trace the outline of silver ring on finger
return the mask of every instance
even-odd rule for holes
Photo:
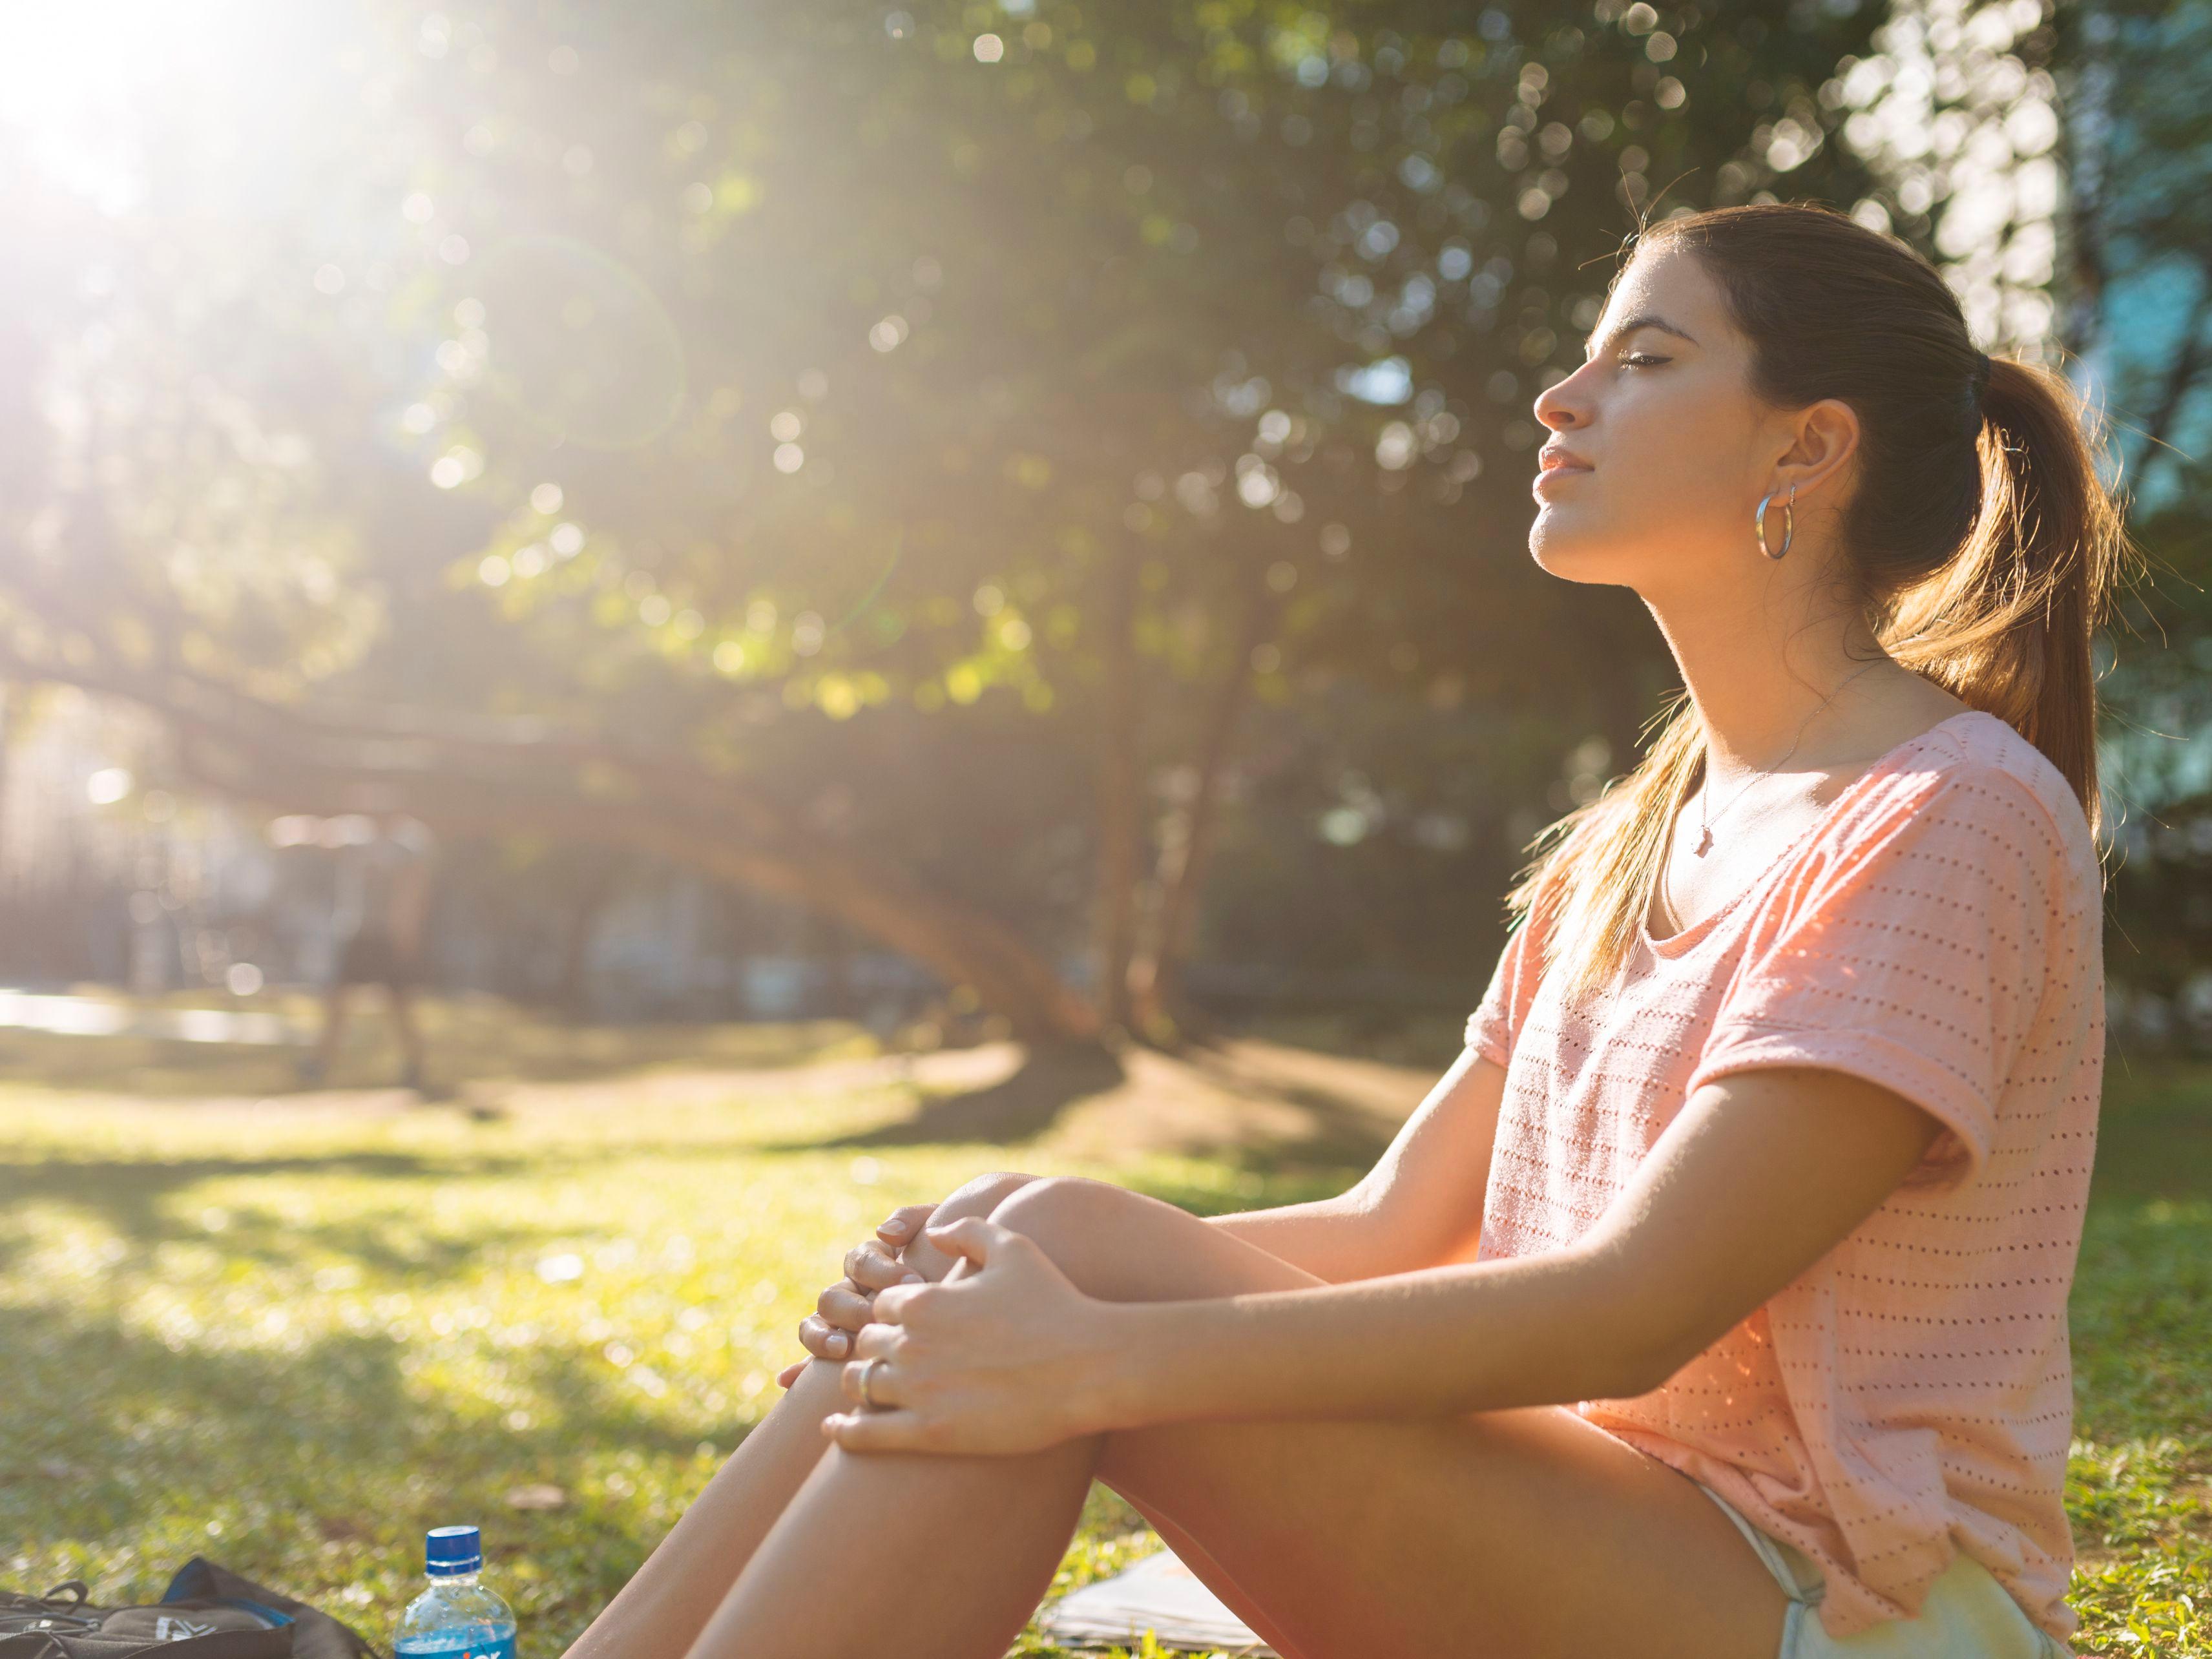
[[[873,1400],[871,1389],[876,1367],[885,1363],[883,1356],[873,1356],[861,1362],[859,1376],[859,1393],[865,1406],[872,1409],[889,1409],[888,1402],[879,1402]]]

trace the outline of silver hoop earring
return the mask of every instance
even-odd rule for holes
[[[1767,547],[1764,527],[1765,519],[1773,492],[1763,496],[1754,513],[1754,532],[1760,551],[1770,560],[1778,561],[1786,554],[1794,538],[1794,508],[1795,484],[1793,480],[1785,505],[1785,536],[1780,550],[1771,550]]]

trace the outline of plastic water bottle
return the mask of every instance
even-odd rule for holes
[[[479,1583],[482,1559],[479,1528],[474,1526],[447,1526],[431,1529],[427,1535],[425,1553],[429,1587],[409,1604],[400,1618],[393,1648],[396,1656],[437,1656],[439,1659],[514,1659],[516,1624],[512,1610],[500,1595]]]

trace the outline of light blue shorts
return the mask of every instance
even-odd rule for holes
[[[1986,1568],[1961,1552],[1931,1587],[1917,1616],[1881,1624],[1840,1641],[1828,1635],[1814,1612],[1826,1593],[1826,1580],[1819,1565],[1785,1540],[1766,1535],[1709,1486],[1693,1482],[1735,1522],[1790,1599],[1777,1659],[2057,1659],[2066,1650],[2039,1628]]]

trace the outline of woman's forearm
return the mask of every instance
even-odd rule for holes
[[[1332,1284],[1341,1284],[1428,1266],[1403,1248],[1394,1248],[1380,1215],[1363,1206],[1356,1190],[1328,1199],[1205,1218],[1208,1224]]]
[[[1629,1334],[1640,1329],[1613,1258],[1569,1250],[1532,1257],[1449,1265],[1382,1278],[1301,1290],[1188,1301],[1103,1304],[1115,1359],[1100,1370],[1097,1399],[1087,1403],[1096,1429],[1137,1427],[1174,1421],[1432,1417],[1638,1395],[1657,1385],[1653,1359],[1632,1347]]]
[[[1382,1279],[1474,1256],[1476,1234],[1462,1237],[1407,1237],[1407,1228],[1357,1187],[1332,1198],[1206,1218],[1207,1223],[1329,1283],[1343,1286],[1362,1279]]]

